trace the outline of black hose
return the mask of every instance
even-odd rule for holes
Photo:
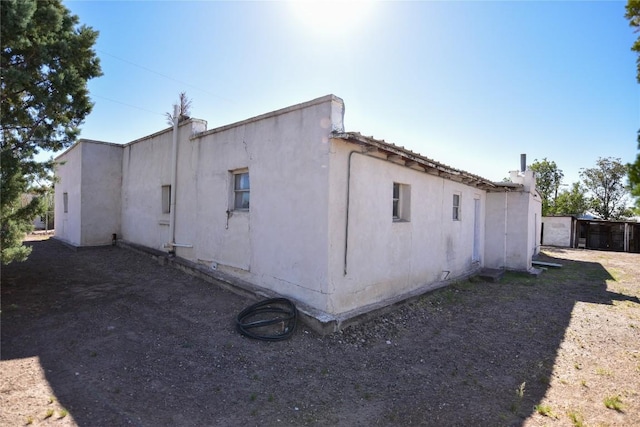
[[[290,338],[295,330],[297,318],[297,310],[293,302],[285,298],[273,298],[259,302],[248,307],[239,313],[236,318],[236,326],[238,331],[242,334],[248,337],[260,340],[269,341],[278,341]]]

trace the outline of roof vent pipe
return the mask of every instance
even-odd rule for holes
[[[521,163],[520,169],[523,174],[526,170],[526,154],[521,154],[520,157],[520,165]]]

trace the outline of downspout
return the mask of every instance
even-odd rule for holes
[[[169,247],[169,253],[175,255],[175,247],[181,247],[191,248],[194,246],[187,244],[181,244],[175,243],[175,232],[176,210],[177,184],[177,170],[178,134],[179,110],[177,105],[174,105],[173,126],[172,145],[172,149],[170,193],[170,218],[169,223],[170,241],[171,242],[164,246]]]
[[[504,227],[503,260],[503,268],[507,270],[507,246],[508,238],[507,240],[508,232],[508,198],[509,192],[507,189],[505,192],[504,219]]]
[[[347,177],[346,200],[346,208],[345,233],[344,256],[344,266],[343,273],[345,277],[347,275],[348,257],[348,247],[349,225],[349,216],[350,194],[350,187],[351,165],[352,157],[355,153],[369,158],[379,160],[384,162],[393,163],[387,159],[372,156],[368,154],[370,150],[364,149],[364,152],[355,151],[351,151],[348,158]]]
[[[349,216],[350,194],[350,186],[351,166],[351,162],[353,154],[357,154],[379,160],[389,162],[387,160],[367,155],[368,151],[362,152],[355,151],[351,151],[348,158],[347,177],[346,200],[346,211],[345,213],[346,217],[345,224],[345,236],[343,273],[345,277],[347,275],[348,257],[348,247],[349,225]]]
[[[345,235],[344,256],[343,273],[345,277],[347,274],[347,268],[348,246],[349,224],[349,216],[350,194],[350,186],[351,164],[351,160],[353,155],[357,151],[350,151],[348,159],[347,177],[346,200],[346,210],[345,231]]]
[[[176,207],[176,196],[177,166],[178,131],[178,123],[179,119],[178,112],[178,104],[174,105],[173,124],[171,168],[170,195],[170,219],[169,223],[170,239],[170,253],[175,253],[175,229]]]

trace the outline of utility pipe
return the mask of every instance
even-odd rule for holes
[[[508,232],[508,200],[509,192],[507,189],[504,194],[505,194],[504,217],[504,230],[503,253],[503,266],[506,270],[507,266],[507,254]]]
[[[349,215],[350,205],[350,192],[351,170],[352,156],[355,154],[389,163],[397,164],[392,161],[378,157],[372,156],[365,148],[364,152],[355,151],[351,151],[348,156],[347,175],[346,199],[345,226],[345,237],[344,252],[343,275],[346,276],[347,275],[348,259],[348,247],[349,231],[350,219]]]
[[[176,208],[176,197],[177,165],[178,133],[179,109],[178,104],[174,105],[173,124],[172,147],[172,155],[170,191],[170,219],[169,223],[170,239],[170,252],[175,253],[175,230]]]
[[[349,216],[350,194],[350,185],[351,167],[351,163],[352,155],[357,151],[350,151],[348,158],[347,174],[346,203],[346,207],[345,230],[345,239],[344,252],[343,275],[345,276],[347,275],[348,249],[349,227]]]

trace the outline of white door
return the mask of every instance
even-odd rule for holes
[[[480,199],[474,199],[474,222],[473,243],[472,262],[480,262]]]

